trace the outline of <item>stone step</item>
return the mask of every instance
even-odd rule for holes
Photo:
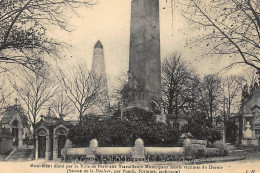
[[[32,149],[18,149],[10,156],[12,157],[9,157],[8,161],[26,161],[29,157],[33,151]]]
[[[234,145],[228,144],[227,147],[228,151],[235,150],[238,148]]]
[[[4,160],[6,157],[6,155],[0,155],[0,161],[4,161]]]
[[[246,146],[241,145],[237,146],[237,149],[242,150],[253,153],[253,152],[257,152],[260,151],[260,146]]]

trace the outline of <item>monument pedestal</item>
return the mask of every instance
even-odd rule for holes
[[[243,133],[244,140],[243,138],[242,141],[242,145],[247,146],[258,146],[259,144],[259,140],[257,139],[255,139],[255,133],[254,129],[252,130],[249,128],[251,127],[249,123],[248,121],[245,127],[246,127],[246,129]]]
[[[247,146],[259,146],[259,140],[255,139],[242,139],[242,145]]]

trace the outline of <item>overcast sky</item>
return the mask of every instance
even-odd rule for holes
[[[69,43],[72,47],[70,53],[66,53],[66,57],[62,60],[64,64],[75,64],[79,62],[86,61],[90,69],[93,55],[93,48],[97,40],[101,41],[104,47],[106,68],[107,74],[110,76],[115,76],[128,70],[129,47],[130,39],[130,30],[131,0],[99,0],[99,3],[91,8],[83,8],[77,9],[78,15],[73,15],[73,16],[70,22],[74,29],[72,32],[67,32],[58,30],[54,30],[52,34],[57,39]],[[171,6],[170,1],[160,0],[160,25],[161,31],[161,59],[171,55],[173,52],[177,51],[181,52],[189,64],[190,62],[200,75],[216,72],[220,69],[220,62],[216,63],[206,59],[201,59],[193,52],[198,52],[199,48],[190,49],[185,46],[186,40],[193,34],[185,20],[178,12],[176,7],[172,19]],[[172,21],[173,23],[173,30],[172,27]]]
[[[63,31],[61,29],[51,28],[51,32],[50,35],[59,41],[62,41],[68,43],[72,46],[70,51],[63,52],[65,57],[60,61],[57,64],[64,67],[70,67],[71,65],[86,62],[90,70],[92,62],[94,45],[99,40],[103,43],[104,48],[106,71],[110,79],[109,82],[109,92],[111,93],[115,85],[115,80],[116,76],[128,71],[129,54],[130,32],[131,0],[99,0],[98,4],[90,8],[80,8],[76,10],[79,15],[67,15],[72,17],[70,21],[73,31],[69,32]],[[206,58],[202,59],[198,53],[203,49],[199,47],[194,47],[190,50],[189,46],[185,47],[186,40],[197,34],[198,31],[190,30],[190,24],[178,13],[178,8],[174,8],[173,19],[172,17],[170,1],[160,0],[160,24],[161,46],[161,58],[162,60],[177,51],[181,52],[187,63],[191,65],[201,77],[206,74],[217,72],[228,64],[227,62],[214,59]]]

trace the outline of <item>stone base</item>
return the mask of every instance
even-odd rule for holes
[[[23,145],[23,140],[21,139],[19,139],[18,143],[18,147],[22,147]]]
[[[35,155],[35,160],[38,160],[38,152],[36,150]]]
[[[131,109],[137,107],[135,108],[139,108],[143,109],[147,111],[149,111],[149,107],[144,104],[145,103],[139,102],[130,102],[125,108],[124,106],[124,110],[126,110]]]
[[[145,107],[145,106],[138,103],[133,102],[131,103],[126,107],[123,108],[123,112],[124,112],[130,109],[135,108],[142,109],[146,111],[152,112],[153,111],[149,110],[149,107]],[[153,113],[153,115],[155,118],[156,122],[161,122],[166,124],[167,123],[166,120],[167,122],[167,117],[163,112],[162,110],[161,113],[162,114],[157,114]]]
[[[53,160],[54,160],[58,159],[58,151],[53,151]]]
[[[52,152],[45,152],[45,159],[47,160],[51,160],[52,154]]]
[[[247,146],[259,146],[259,140],[255,139],[242,139],[242,145]]]

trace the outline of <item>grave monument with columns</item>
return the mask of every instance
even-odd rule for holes
[[[242,142],[243,145],[250,145],[259,146],[260,134],[260,88],[257,81],[254,84],[249,87],[246,85],[244,86],[242,94],[242,102],[240,111],[241,121],[240,129],[243,133],[243,137]]]

